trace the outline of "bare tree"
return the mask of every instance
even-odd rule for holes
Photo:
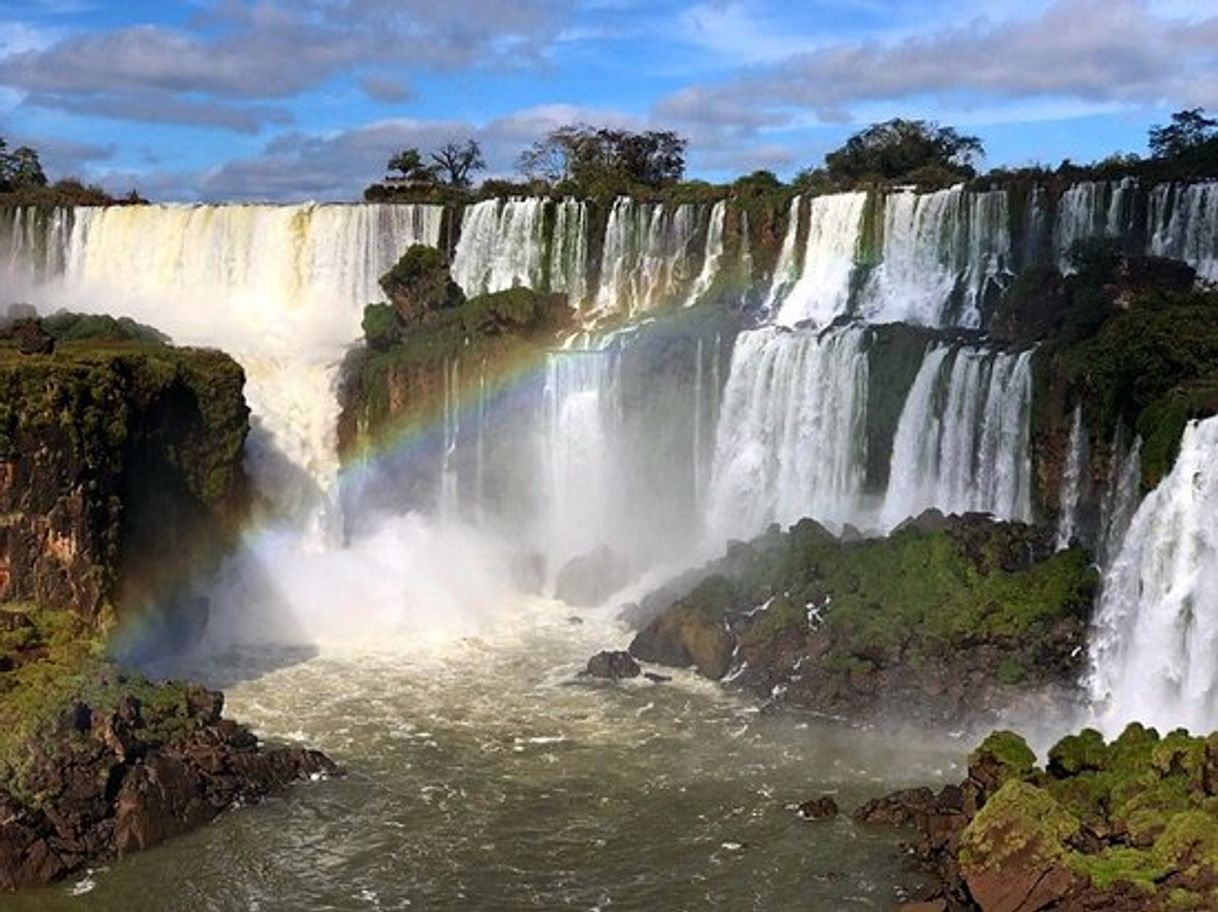
[[[429,155],[444,182],[450,186],[463,188],[470,186],[472,173],[486,168],[479,144],[474,139],[468,139],[463,143],[451,141]]]

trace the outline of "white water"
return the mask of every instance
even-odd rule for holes
[[[1137,437],[1127,452],[1123,448],[1121,431],[1118,427],[1112,446],[1112,459],[1101,504],[1099,539],[1097,550],[1097,557],[1101,567],[1107,567],[1116,556],[1138,505],[1141,481],[1141,437]]]
[[[1082,478],[1086,461],[1085,447],[1086,443],[1083,426],[1081,405],[1076,405],[1073,413],[1067,453],[1059,495],[1059,509],[1058,526],[1055,538],[1055,547],[1059,550],[1068,548],[1078,533],[1078,520],[1077,513],[1081,494]]]
[[[725,200],[720,200],[714,204],[710,215],[702,267],[694,282],[686,302],[686,306],[693,306],[710,290],[719,270],[724,250],[724,232],[727,204]]]
[[[671,301],[691,279],[690,247],[697,233],[699,208],[685,203],[672,210],[661,204],[639,203],[623,196],[615,201],[610,212],[604,237],[600,283],[596,298],[596,309],[602,313],[634,316],[649,312]]]
[[[809,208],[809,229],[804,252],[802,272],[782,301],[776,319],[777,323],[787,326],[808,322],[822,326],[848,311],[850,300],[850,288],[861,236],[863,212],[868,198],[866,193],[845,193],[819,196],[812,199]]]
[[[1071,249],[1076,242],[1098,238],[1118,238],[1127,233],[1132,223],[1132,207],[1136,195],[1137,183],[1129,178],[1120,181],[1102,182],[1079,182],[1064,192],[1058,204],[1053,243],[1058,266],[1064,273],[1071,270]]]
[[[451,268],[453,280],[470,296],[523,286],[541,290],[545,288],[545,224],[546,202],[543,198],[514,198],[504,201],[493,199],[467,206],[463,213],[460,237],[453,254]]]
[[[787,223],[775,268],[765,302],[765,313],[775,314],[775,308],[786,296],[799,277],[800,262],[797,249],[797,240],[800,218],[801,196],[797,195],[792,198],[788,210]]]
[[[828,524],[856,520],[863,476],[864,433],[868,364],[863,346],[864,330],[850,326],[818,334],[764,329],[743,333],[737,339],[721,406],[706,524],[713,544],[718,548],[726,538],[755,535],[772,522],[789,523],[808,515]]]
[[[1031,395],[1031,351],[1013,354],[963,347],[936,346],[929,351],[910,390],[896,430],[891,461],[889,484],[881,512],[881,525],[886,529],[931,507],[947,513],[984,512],[1006,519],[1031,520],[1031,471],[1028,442]]]
[[[1218,506],[1218,417],[1187,426],[1174,469],[1139,506],[1116,558],[1106,573],[1091,649],[1091,695],[1101,710],[1100,720],[1106,732],[1117,733],[1129,720],[1149,720],[1164,729],[1180,725],[1202,733],[1218,726],[1218,526],[1214,521]]]
[[[1193,266],[1201,277],[1210,281],[1218,281],[1218,182],[1212,181],[1188,185],[1166,184],[1155,187],[1149,196],[1148,219],[1149,252],[1154,255],[1183,260]]]
[[[582,307],[588,292],[588,208],[586,203],[571,199],[564,199],[556,208],[554,233],[551,244],[549,290],[557,292],[565,290],[571,304],[576,307]]]
[[[957,325],[975,328],[981,324],[981,305],[988,287],[1009,272],[1010,244],[1006,192],[968,193],[960,186],[934,193],[892,192],[884,200],[882,259],[864,291],[860,314],[874,322],[906,322],[929,326]],[[950,309],[954,296],[959,299],[959,313],[954,315]]]

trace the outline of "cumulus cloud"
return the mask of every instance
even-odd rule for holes
[[[17,51],[0,58],[0,84],[33,94],[31,103],[52,100],[58,108],[69,95],[90,100],[106,116],[122,117],[126,110],[148,111],[141,99],[156,97],[168,110],[161,120],[203,125],[245,129],[251,120],[274,120],[274,107],[233,107],[234,103],[287,98],[322,84],[339,73],[392,64],[440,68],[509,65],[540,61],[545,47],[558,34],[568,0],[519,0],[508,5],[491,0],[451,0],[445,4],[424,0],[301,0],[297,3],[214,0],[189,27],[181,29],[147,25],[72,35],[47,46],[11,42]],[[385,80],[369,76],[366,91],[393,92]]]
[[[980,20],[892,42],[867,41],[829,44],[716,84],[690,87],[659,102],[658,111],[676,110],[707,124],[733,120],[744,127],[755,126],[766,112],[780,120],[793,121],[802,111],[812,111],[823,121],[838,120],[860,103],[905,100],[922,97],[1011,99],[1037,97],[1132,105],[1181,104],[1218,105],[1218,15],[1172,19],[1141,0],[1057,0],[1039,14],[1012,21]]]

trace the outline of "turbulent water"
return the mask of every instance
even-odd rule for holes
[[[568,622],[569,608],[536,603],[510,606],[510,622],[443,647],[404,643],[391,651],[326,654],[302,661],[299,656],[243,652],[209,660],[200,670],[226,687],[230,712],[255,724],[264,735],[321,746],[350,770],[347,778],[299,785],[281,799],[226,814],[200,831],[51,889],[20,895],[5,908],[23,910],[176,910],[541,909],[798,909],[887,910],[917,882],[891,830],[856,826],[847,818],[813,823],[799,819],[792,805],[827,792],[847,809],[896,785],[959,780],[960,745],[910,734],[896,751],[889,737],[792,717],[771,717],[684,672],[663,686],[641,680],[604,687],[574,678],[584,656],[619,634],[589,614],[582,625]]]

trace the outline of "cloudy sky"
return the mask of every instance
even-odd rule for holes
[[[975,2],[884,0],[673,2],[666,0],[219,0],[1,0],[0,5],[0,136],[41,149],[52,176],[75,174],[121,192],[133,186],[156,199],[337,199],[355,197],[396,148],[470,136],[480,139],[493,173],[509,175],[519,150],[554,126],[572,121],[676,129],[690,138],[689,173],[711,180],[762,167],[786,176],[819,159],[859,125],[894,116],[932,118],[983,137],[990,165],[1094,159],[1115,151],[1144,151],[1145,129],[1183,106],[1218,110],[1218,0],[982,0]]]

